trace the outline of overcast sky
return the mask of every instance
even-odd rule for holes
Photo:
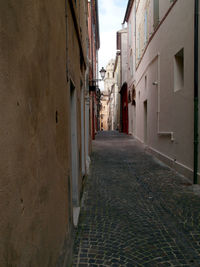
[[[128,0],[99,0],[99,13],[100,35],[100,40],[99,61],[99,71],[103,65],[104,69],[105,68],[109,60],[113,58],[114,60],[116,53],[116,32],[122,28],[122,23],[124,18]],[[99,87],[102,87],[101,83]]]

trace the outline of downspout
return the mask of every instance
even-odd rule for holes
[[[199,65],[198,58],[199,55],[198,50],[198,40],[199,36],[198,32],[199,28],[199,13],[198,15],[199,9],[199,0],[195,0],[195,6],[194,25],[194,174],[193,172],[194,178],[194,184],[197,184],[198,182],[198,63]]]
[[[156,85],[158,89],[158,100],[157,107],[158,105],[157,112],[157,134],[160,136],[169,136],[171,140],[171,142],[174,142],[174,132],[162,131],[160,129],[160,109],[161,103],[160,98],[161,98],[160,94],[161,96],[160,90],[161,92],[160,83],[160,53],[158,53],[156,57],[158,57],[158,80],[153,83],[153,85]]]

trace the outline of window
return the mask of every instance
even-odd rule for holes
[[[131,103],[131,92],[129,90],[128,95],[128,103]]]
[[[135,86],[133,86],[132,91],[132,105],[136,105],[135,98],[136,95]]]
[[[132,34],[131,25],[132,27],[131,22],[130,20],[129,24],[129,28],[128,26],[129,30],[129,46],[131,46],[132,36],[131,37]]]
[[[147,76],[145,76],[145,91],[147,88]]]
[[[182,48],[174,57],[174,92],[175,92],[183,88],[184,84],[184,49]]]
[[[154,14],[153,18],[154,16],[154,29],[156,29],[159,23],[159,0],[154,0],[154,9],[153,10]]]
[[[130,73],[132,77],[133,75],[133,54],[131,49],[130,56]]]
[[[147,25],[147,8],[145,11],[144,26],[144,44],[145,46],[148,40],[148,32],[147,28],[148,30]]]
[[[138,54],[137,57],[139,61],[140,58],[140,29],[139,27],[138,38]]]

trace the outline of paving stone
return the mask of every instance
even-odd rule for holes
[[[85,199],[81,210],[79,224],[75,234],[76,237],[74,245],[74,266],[93,266],[146,266],[150,267],[165,266],[200,266],[200,195],[193,188],[189,180],[179,175],[167,166],[161,163],[151,155],[145,152],[144,147],[131,137],[126,135],[115,132],[101,132],[96,136],[96,140],[93,143],[93,152],[91,156],[91,164],[90,175],[87,177],[84,192]]]

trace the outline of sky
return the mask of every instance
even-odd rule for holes
[[[128,1],[129,0],[100,0],[98,1],[99,9],[99,16],[100,38],[99,60],[99,70],[103,67],[105,68],[111,58],[115,59],[116,51],[116,32],[122,28],[122,25]],[[103,88],[103,84],[101,81],[100,86],[101,91]]]

